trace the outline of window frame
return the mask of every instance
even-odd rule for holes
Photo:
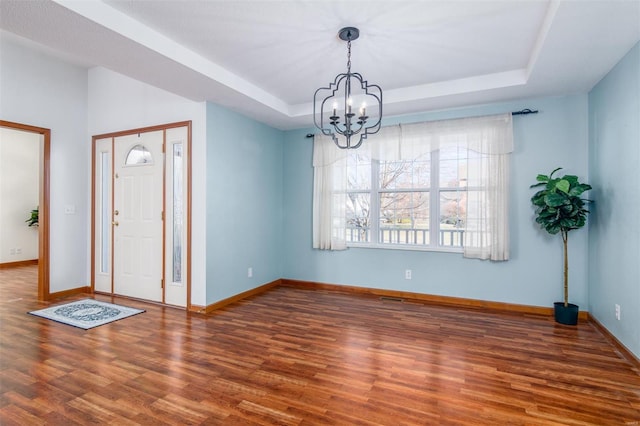
[[[441,252],[452,253],[463,253],[462,243],[458,246],[448,246],[440,244],[440,233],[441,229],[440,214],[440,194],[444,192],[460,192],[460,187],[450,188],[440,186],[440,149],[430,151],[430,173],[429,187],[393,188],[380,188],[380,160],[370,158],[370,189],[346,189],[345,195],[354,194],[369,194],[370,200],[370,213],[368,234],[371,241],[364,242],[360,241],[349,241],[348,233],[351,228],[347,226],[345,232],[346,247],[400,250]],[[380,241],[380,200],[381,194],[400,192],[412,193],[421,192],[429,194],[429,244],[386,243]],[[464,192],[474,189],[466,186]],[[351,151],[348,155],[358,155]]]

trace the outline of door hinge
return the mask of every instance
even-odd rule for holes
[[[161,288],[164,289],[164,279],[159,280],[161,281]]]
[[[161,220],[165,221],[164,220],[164,211],[161,211]]]

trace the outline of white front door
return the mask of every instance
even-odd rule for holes
[[[163,302],[163,240],[164,168],[164,156],[163,152],[164,132],[161,130],[124,136],[114,138],[114,155],[113,234],[113,293],[121,295],[155,301]]]

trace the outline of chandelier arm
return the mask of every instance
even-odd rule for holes
[[[366,135],[361,135],[357,144],[353,146],[351,146],[351,149],[355,149],[359,148],[362,144],[364,140]]]

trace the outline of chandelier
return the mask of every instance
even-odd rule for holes
[[[382,90],[378,85],[370,84],[358,73],[351,72],[351,42],[359,37],[359,29],[352,27],[344,27],[337,33],[340,39],[347,42],[347,72],[338,74],[329,86],[317,89],[314,95],[313,112],[315,126],[326,136],[331,136],[335,144],[342,149],[357,149],[369,135],[377,133],[380,129],[382,116]],[[373,116],[367,116],[367,107]],[[360,106],[354,108],[354,104]],[[320,111],[316,111],[319,105]]]

